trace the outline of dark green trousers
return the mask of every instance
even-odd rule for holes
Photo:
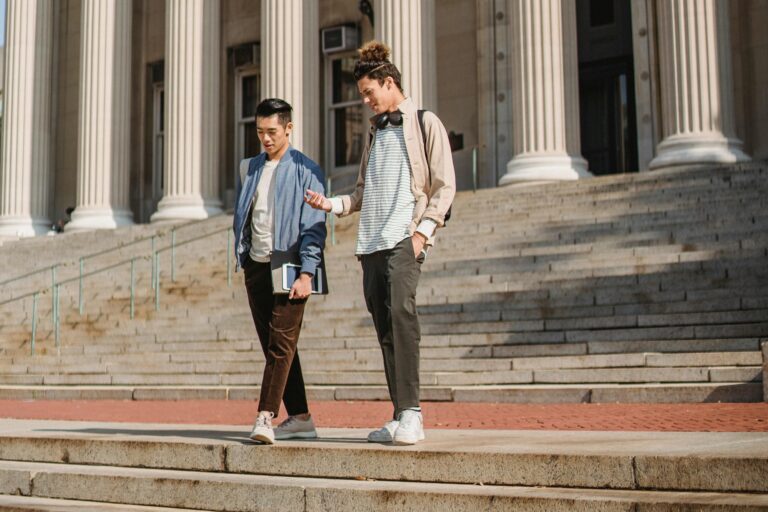
[[[372,316],[382,352],[387,383],[394,410],[395,419],[402,410],[419,406],[419,359],[420,329],[416,307],[416,292],[421,270],[421,260],[414,257],[410,236],[391,249],[361,256],[364,294],[367,307]]]

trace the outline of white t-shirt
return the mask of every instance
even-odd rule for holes
[[[274,160],[268,160],[265,164],[254,197],[253,208],[251,220],[251,243],[250,256],[252,260],[264,263],[270,261],[270,255],[273,250],[274,216],[275,170],[280,161]]]

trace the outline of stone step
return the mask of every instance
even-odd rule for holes
[[[422,349],[421,370],[427,374],[438,372],[500,372],[512,370],[639,368],[671,368],[676,367],[705,368],[710,371],[735,373],[736,369],[750,375],[763,363],[760,351],[677,353],[623,353],[619,354],[523,357],[501,357],[497,354],[507,347],[493,347],[489,358],[462,359],[434,357],[447,355],[445,351],[433,351]],[[43,356],[19,358],[10,363],[0,365],[0,375],[11,378],[22,375],[22,380],[32,374],[53,376],[68,375],[82,376],[90,374],[243,374],[253,375],[260,373],[264,358],[259,350],[245,353],[225,353],[211,352],[194,357],[188,353],[174,354],[159,353],[156,357],[131,355],[97,356]],[[379,349],[329,350],[302,346],[299,351],[305,371],[383,371],[383,365]],[[754,379],[745,377],[745,382]],[[720,379],[730,381],[742,379]]]
[[[507,510],[515,503],[542,510],[600,510],[613,503],[621,510],[655,506],[691,508],[715,503],[738,510],[738,506],[768,507],[768,488],[764,476],[768,466],[768,446],[762,433],[555,432],[471,431],[428,430],[426,440],[413,448],[401,449],[365,443],[366,430],[320,428],[320,439],[310,442],[282,442],[267,449],[246,439],[248,427],[217,426],[216,430],[186,425],[153,425],[3,420],[0,439],[2,493],[38,497],[229,511],[281,508],[293,510],[374,510],[393,500],[410,510]]]
[[[508,510],[524,502],[527,510],[563,511],[605,509],[624,510],[660,506],[692,509],[716,504],[733,510],[762,508],[768,504],[768,497],[763,494],[585,489],[556,487],[542,488],[514,486],[376,481],[296,477],[283,477],[221,473],[125,468],[95,468],[87,466],[15,462],[0,464],[0,471],[8,478],[36,495],[101,502],[119,502],[166,507],[193,507],[199,509],[244,512],[281,508],[287,510],[305,510],[309,512],[332,510],[340,512],[383,509],[393,502],[408,503],[408,510],[441,511],[450,509],[475,510]]]
[[[422,386],[469,386],[523,384],[658,383],[721,382],[762,382],[762,361],[755,365],[741,365],[666,367],[660,366],[651,367],[619,366],[586,368],[582,367],[572,368],[497,369],[487,370],[458,367],[454,372],[441,367],[438,360],[420,372],[420,381]],[[61,385],[106,385],[127,386],[165,385],[180,386],[256,385],[261,383],[262,364],[256,363],[235,367],[212,364],[184,371],[185,365],[119,368],[81,373],[70,371],[59,373],[48,372],[37,374],[0,374],[0,384],[28,385],[41,384],[52,386]],[[356,385],[384,385],[386,381],[378,358],[346,365],[307,364],[303,372],[306,385],[340,386]]]
[[[4,495],[0,494],[0,511],[5,512],[191,512],[198,509],[141,506],[65,499],[55,499],[30,496]]]
[[[713,402],[763,402],[762,384],[754,382],[707,382],[703,383],[628,384],[537,384],[450,386],[422,386],[420,396],[425,401],[528,403],[690,403]],[[0,399],[9,400],[247,400],[256,400],[259,395],[259,385],[225,385],[191,386],[169,385],[34,385],[0,385]],[[387,386],[339,385],[308,385],[307,392],[309,400],[373,400],[390,401]]]
[[[250,477],[287,479],[301,474],[311,488],[314,479],[331,488],[332,481],[391,482],[400,486],[416,483],[486,486],[567,487],[584,489],[665,490],[750,493],[768,493],[768,481],[764,478],[768,465],[768,446],[762,433],[480,431],[428,430],[426,440],[413,448],[401,449],[364,442],[366,429],[320,429],[318,441],[288,441],[266,448],[247,439],[249,427],[207,426],[1,420],[0,438],[1,470],[6,491],[17,488],[42,497],[112,501],[138,504],[189,507],[189,503],[130,501],[130,496],[146,498],[143,492],[136,492],[141,480],[156,478],[171,484],[175,480],[197,479],[200,487],[212,482],[248,482]],[[87,493],[109,483],[110,498]],[[186,492],[196,492],[193,486],[183,485]],[[202,508],[202,501],[190,506]],[[222,498],[229,493],[216,492]]]

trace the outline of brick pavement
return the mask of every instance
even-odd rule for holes
[[[726,404],[499,404],[423,402],[426,428],[461,429],[473,428],[490,429],[628,431],[764,432],[768,432],[768,403]],[[111,400],[89,401],[26,401],[0,400],[0,418],[159,423],[250,425],[256,411],[256,403],[252,401],[120,401]],[[388,402],[359,402],[330,401],[310,403],[318,427],[347,427],[364,428],[380,426],[392,412]]]

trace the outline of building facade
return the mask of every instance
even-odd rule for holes
[[[450,132],[460,189],[588,178],[597,175],[768,158],[768,30],[768,2],[761,0],[7,0],[5,68],[1,84],[0,235],[29,236],[43,233],[71,207],[75,208],[68,230],[111,228],[128,224],[205,218],[232,207],[238,160],[259,153],[253,114],[260,99],[281,96],[294,106],[293,144],[323,165],[333,191],[342,191],[354,180],[370,112],[362,105],[352,74],[356,47],[373,37],[387,42],[403,75],[404,92],[419,104],[438,113]]]

